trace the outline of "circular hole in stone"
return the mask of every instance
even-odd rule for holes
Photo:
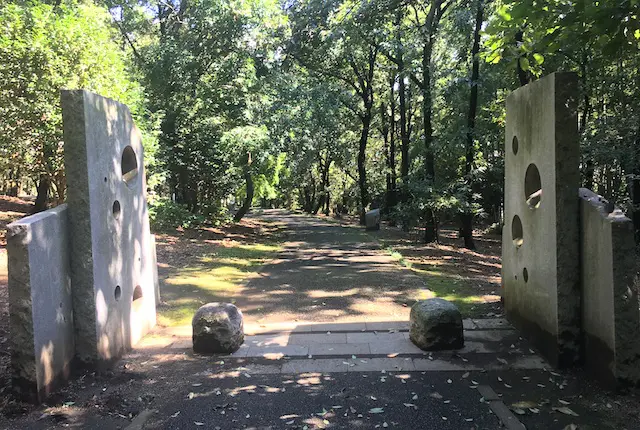
[[[523,270],[523,278],[526,284],[527,281],[528,283],[528,271],[526,267]]]
[[[121,292],[121,288],[118,284],[118,287],[117,285],[114,292],[114,296],[117,302],[121,297],[122,291]]]
[[[519,147],[518,139],[515,135],[512,140],[512,148],[514,155],[517,155]]]
[[[142,298],[143,297],[143,293],[142,289],[140,285],[138,285],[134,288],[132,301],[135,301]]]
[[[525,175],[525,196],[526,202],[531,209],[539,208],[540,204],[542,195],[541,179],[538,168],[533,163],[528,166]]]
[[[112,207],[112,213],[115,219],[119,219],[120,218],[121,210],[121,206],[118,200],[115,200]]]
[[[520,247],[524,242],[523,235],[523,227],[520,219],[518,215],[515,215],[512,220],[512,238],[513,242],[516,247]]]
[[[136,154],[132,147],[128,145],[125,148],[122,153],[121,160],[121,170],[123,179],[125,183],[130,184],[137,177],[138,173],[138,164]]]

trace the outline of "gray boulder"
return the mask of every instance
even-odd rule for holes
[[[453,304],[443,299],[437,298],[433,298],[418,302],[412,306],[410,314],[410,339],[417,346],[423,350],[432,350],[458,349],[464,346],[463,324],[461,315],[457,307]]]
[[[374,209],[365,213],[365,224],[367,230],[380,230],[380,220],[381,218],[380,209]]]
[[[241,312],[235,305],[228,303],[208,303],[199,308],[195,314],[192,321],[193,334],[192,336],[194,352],[206,354],[215,353],[231,353],[237,351],[244,341],[243,320],[243,316]]]

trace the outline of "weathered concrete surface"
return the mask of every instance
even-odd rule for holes
[[[19,396],[30,401],[41,401],[54,389],[69,377],[69,368],[74,355],[73,317],[67,236],[68,225],[66,204],[34,215],[28,216],[7,226],[10,323],[11,327],[10,336],[12,384]]]
[[[571,365],[580,359],[579,219],[579,209],[576,195],[579,185],[579,148],[577,126],[577,77],[571,73],[555,73],[514,91],[507,99],[506,143],[505,158],[505,224],[503,232],[502,284],[505,307],[508,317],[528,335],[552,363],[561,366]]]
[[[585,341],[585,365],[599,379],[610,386],[640,383],[640,313],[638,309],[638,287],[634,281],[636,272],[635,247],[632,221],[623,215],[619,208],[609,213],[606,207],[608,202],[590,190],[580,188],[582,295],[582,319]]]
[[[409,333],[410,339],[413,343],[423,350],[431,351],[435,350],[458,349],[464,347],[463,326],[462,318],[460,312],[455,305],[443,299],[437,298],[433,298],[418,302],[412,306],[410,314],[410,329]]]
[[[192,333],[193,348],[194,352],[207,354],[216,353],[232,353],[238,350],[244,341],[243,316],[241,312],[235,305],[228,303],[208,303],[197,310],[193,318],[192,323],[193,335]]]
[[[146,188],[141,136],[126,106],[88,91],[77,90],[61,92],[65,149],[65,167],[67,176],[71,251],[71,274],[73,286],[77,357],[84,362],[106,363],[118,357],[131,346],[155,324],[155,306],[154,267],[145,192]]]

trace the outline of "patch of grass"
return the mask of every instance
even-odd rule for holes
[[[420,276],[425,280],[427,287],[419,292],[415,300],[423,300],[436,297],[441,298],[454,303],[458,308],[464,317],[475,317],[483,315],[485,313],[482,305],[493,304],[500,301],[500,297],[495,295],[478,294],[478,290],[473,287],[472,281],[458,275],[446,274],[435,269],[428,269],[422,268],[408,260],[399,252],[389,246],[385,249],[397,262],[408,268]]]
[[[161,292],[163,304],[160,308],[158,316],[158,324],[165,326],[172,326],[189,324],[195,310],[205,303],[217,301],[235,302],[234,298],[240,294],[247,281],[256,276],[259,268],[280,250],[280,246],[273,244],[237,244],[229,246],[222,246],[216,247],[214,252],[199,257],[197,264],[180,268],[166,278]]]

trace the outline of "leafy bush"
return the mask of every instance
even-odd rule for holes
[[[149,202],[149,217],[152,230],[159,230],[174,229],[179,227],[186,228],[192,228],[200,226],[206,222],[206,217],[200,214],[195,214],[189,211],[186,206],[173,202],[168,199],[159,199],[154,201]]]

